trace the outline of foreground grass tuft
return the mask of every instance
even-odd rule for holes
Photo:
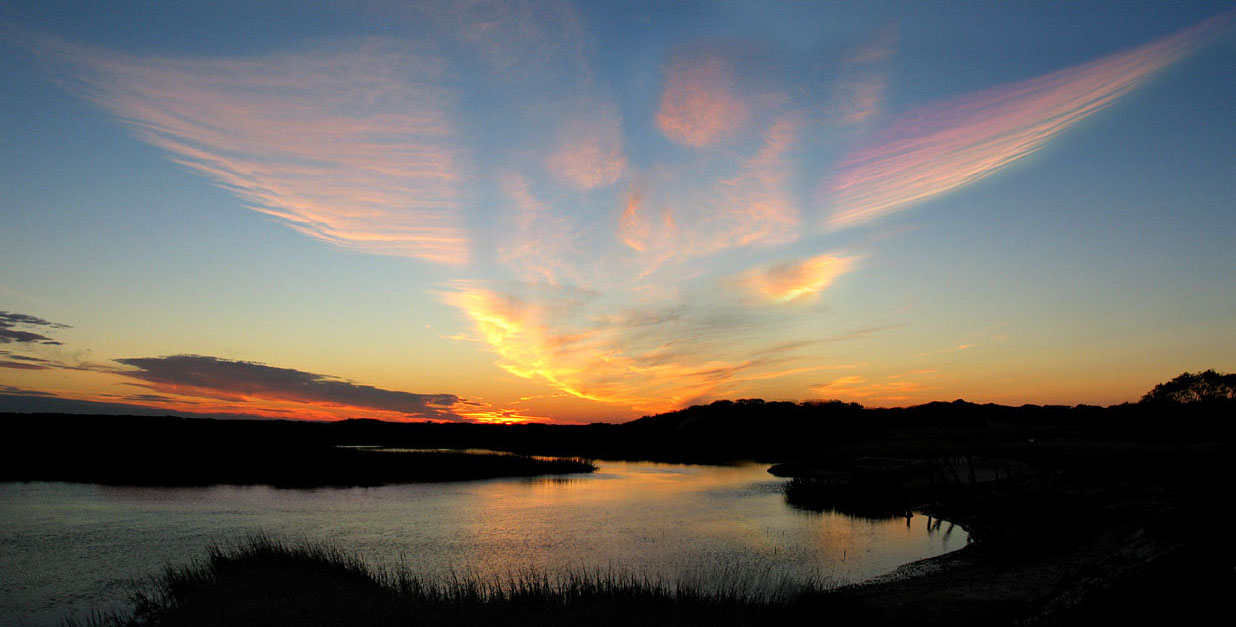
[[[801,611],[804,598],[818,596],[819,586],[775,587],[757,590],[748,585],[721,582],[706,589],[700,584],[676,583],[615,571],[577,572],[556,576],[529,570],[493,579],[458,574],[442,579],[425,579],[405,568],[381,571],[334,547],[317,544],[286,542],[258,535],[233,546],[210,546],[206,557],[188,565],[168,567],[162,575],[133,594],[133,608],[129,614],[95,615],[86,622],[94,627],[298,625],[590,625],[758,625]]]

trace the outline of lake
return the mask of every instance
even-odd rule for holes
[[[929,526],[927,516],[879,520],[801,511],[786,505],[779,489],[783,481],[766,473],[767,465],[695,466],[632,462],[598,462],[598,473],[565,477],[302,490],[229,486],[182,488],[117,487],[60,483],[0,483],[0,622],[9,625],[54,625],[67,615],[81,616],[93,608],[123,607],[133,580],[158,574],[167,563],[183,563],[203,555],[206,545],[262,532],[284,539],[331,542],[377,566],[406,565],[430,576],[457,572],[496,576],[532,568],[542,571],[613,569],[658,578],[699,582],[745,580],[753,589],[786,581],[857,582],[887,573],[903,564],[961,548],[969,541],[966,531],[947,523]]]

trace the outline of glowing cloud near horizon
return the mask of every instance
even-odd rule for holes
[[[738,359],[727,359],[718,350],[701,347],[698,338],[678,338],[692,322],[674,314],[653,315],[631,309],[616,314],[594,304],[595,296],[560,292],[535,299],[500,292],[462,281],[443,296],[445,301],[462,310],[473,322],[482,342],[502,358],[497,364],[512,375],[544,381],[574,396],[605,403],[623,405],[650,412],[668,411],[716,393],[735,391],[734,385],[745,381],[768,380],[817,368],[785,368],[798,344],[775,346]]]
[[[1041,77],[990,89],[907,112],[878,134],[868,146],[850,155],[822,191],[822,202],[830,206],[829,224],[835,229],[856,226],[985,177],[1018,160],[1033,154],[1062,132],[1103,109],[1159,71],[1181,59],[1217,33],[1233,19],[1230,12],[1148,44]]]
[[[751,292],[773,302],[788,302],[815,297],[839,276],[851,270],[854,264],[854,258],[830,254],[826,254],[808,259],[778,264],[768,268],[747,272],[738,281]]]

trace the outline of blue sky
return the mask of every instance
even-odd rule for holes
[[[1236,161],[1236,71],[1232,8],[1217,3],[453,3],[148,3],[0,3],[0,312],[0,408],[102,403],[204,414],[457,420],[620,420],[720,398],[839,399],[884,407],[955,398],[1006,403],[1118,404],[1185,370],[1236,370]]]

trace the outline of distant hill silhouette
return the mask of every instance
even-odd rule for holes
[[[1106,407],[973,404],[961,400],[890,409],[870,409],[844,402],[768,402],[758,399],[724,400],[617,424],[567,425],[496,425],[449,423],[397,423],[363,419],[323,422],[284,420],[218,420],[201,418],[54,414],[0,414],[0,481],[79,476],[56,468],[93,466],[98,474],[115,465],[147,463],[153,476],[189,462],[225,468],[228,459],[283,459],[290,469],[339,456],[333,446],[356,445],[435,449],[477,448],[536,455],[706,463],[745,460],[781,462],[859,447],[869,455],[916,455],[927,445],[933,457],[975,452],[978,442],[988,450],[1037,438],[1094,437],[1157,440],[1196,436],[1231,437],[1236,400],[1209,398],[1207,402],[1185,403],[1160,400]],[[192,474],[200,483],[210,472]]]

